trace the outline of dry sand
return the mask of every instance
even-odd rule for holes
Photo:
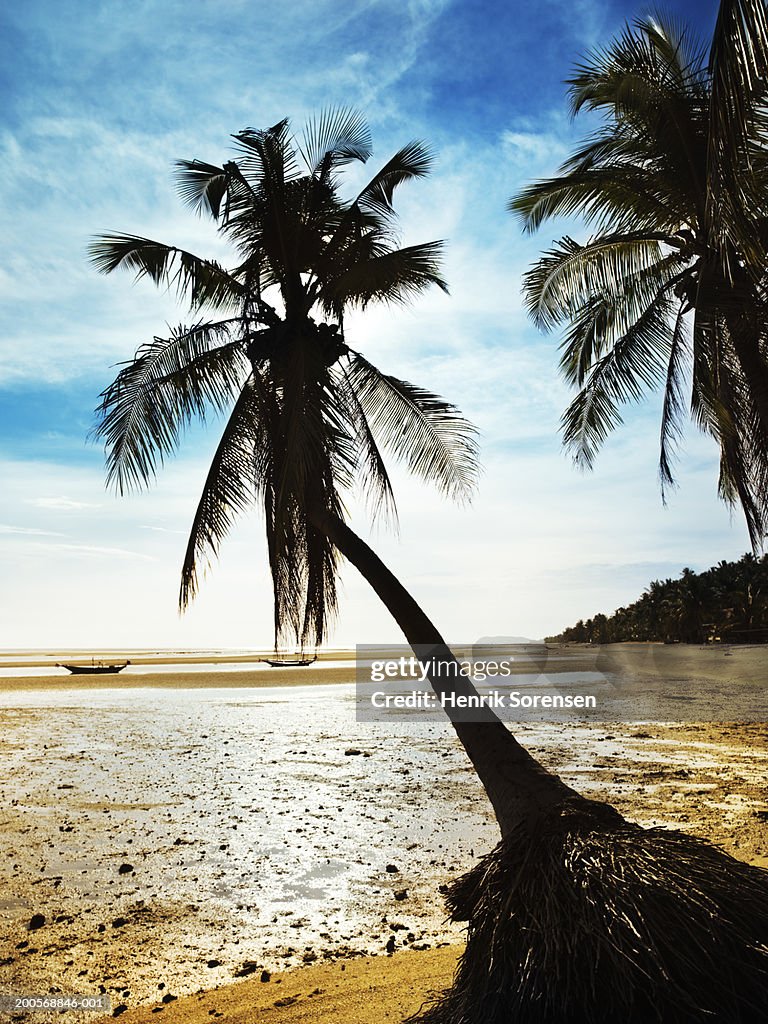
[[[280,975],[274,975],[264,982],[257,978],[160,1005],[164,1024],[209,1024],[212,1020],[226,1024],[326,1024],[398,1024],[418,1010],[430,993],[438,992],[450,985],[461,947],[449,946],[422,952],[401,951],[392,955],[303,968]],[[157,1024],[158,1007],[142,1007],[120,1013],[120,1020],[126,1024]],[[93,1023],[102,1024],[115,1019],[110,1016]]]
[[[462,935],[456,926],[442,926],[438,886],[470,866],[493,842],[494,830],[482,797],[451,734],[433,728],[414,743],[413,736],[374,732],[364,745],[352,722],[347,735],[331,729],[312,734],[309,721],[286,723],[286,735],[265,737],[284,788],[269,798],[272,777],[265,762],[262,779],[252,778],[267,748],[256,748],[252,762],[228,720],[220,722],[223,747],[192,743],[187,733],[168,740],[149,783],[138,769],[143,758],[152,770],[152,737],[129,710],[121,710],[126,731],[110,730],[89,744],[33,743],[43,719],[29,707],[0,713],[0,746],[7,764],[0,846],[0,884],[7,899],[0,901],[0,992],[96,992],[102,983],[126,1024],[158,1020],[251,1024],[256,1019],[279,1024],[393,1024],[417,1009],[429,992],[449,984]],[[612,802],[624,815],[647,826],[677,827],[711,839],[739,858],[768,868],[768,725],[736,722],[680,725],[520,726],[520,737],[533,753],[583,793]],[[352,823],[370,832],[371,867],[358,860],[357,875],[336,920],[225,913],[228,905],[210,895],[229,870],[247,886],[254,871],[253,853],[234,842],[248,828],[283,830],[297,864],[311,852],[351,862],[361,840]],[[707,648],[630,644],[607,648],[573,647],[551,651],[546,671],[596,668],[637,678],[698,679],[737,685],[767,680],[768,648]],[[268,673],[270,685],[344,678],[343,656],[333,653],[334,665]],[[161,804],[165,831],[148,832],[145,824],[160,813],[142,809],[148,788],[184,788],[185,800]],[[237,686],[230,672],[194,679],[181,672],[152,677],[151,686]],[[241,795],[215,765],[230,753],[241,762],[254,796]],[[227,814],[206,825],[207,804],[192,800],[203,779],[214,785]],[[0,681],[9,708],[31,681],[59,690],[62,679]],[[111,778],[109,801],[99,805],[93,779]],[[110,687],[148,686],[147,678],[111,677]],[[278,878],[259,895],[265,907],[280,899]],[[216,861],[214,841],[224,826],[230,849]],[[345,757],[345,745],[357,739],[369,759]],[[120,876],[117,865],[141,857],[141,871]],[[179,883],[194,866],[195,902]],[[255,826],[246,819],[258,795],[264,809]],[[138,763],[114,772],[125,746]],[[311,801],[321,786],[319,800],[339,807],[330,817]],[[46,926],[28,931],[31,912],[45,913]],[[393,934],[401,951],[388,958],[383,947]],[[300,877],[290,857],[284,866],[290,884]],[[382,866],[394,858],[402,874],[388,877]],[[397,886],[408,887],[407,901],[392,902]],[[64,771],[73,781],[57,792],[55,781]],[[281,974],[279,967],[316,961]],[[76,708],[66,722],[77,725]],[[111,927],[116,913],[125,923]]]

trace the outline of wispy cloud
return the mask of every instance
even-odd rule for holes
[[[160,533],[186,536],[185,531],[150,525],[141,524],[137,528],[144,530]]]
[[[22,527],[5,524],[0,524],[0,534],[8,534],[26,536],[40,536],[59,537],[64,536],[63,534],[41,529],[26,527]]]
[[[501,137],[501,156],[513,176],[523,175],[528,180],[554,173],[558,165],[564,161],[570,150],[567,140],[571,132],[566,129],[556,133],[552,131],[517,130],[510,128],[503,131]]]
[[[56,497],[43,497],[27,499],[28,503],[39,508],[63,511],[73,511],[85,509],[100,508],[100,504],[75,500],[64,496]]]
[[[142,552],[120,548],[84,544],[62,543],[47,544],[43,543],[34,543],[34,547],[38,552],[53,553],[63,553],[70,555],[79,556],[83,555],[112,560],[147,561],[155,561],[154,556]]]

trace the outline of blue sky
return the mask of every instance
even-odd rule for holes
[[[458,403],[481,428],[485,474],[474,506],[455,510],[399,472],[401,535],[374,532],[371,540],[449,635],[463,641],[489,634],[542,635],[635,598],[650,579],[740,555],[748,546],[743,522],[715,499],[716,451],[690,429],[677,492],[664,510],[656,482],[658,400],[630,411],[588,477],[575,471],[558,446],[557,423],[569,395],[557,378],[557,338],[540,336],[526,319],[518,287],[525,267],[558,232],[554,225],[527,239],[504,209],[507,198],[528,180],[553,172],[586,126],[568,121],[562,80],[583,51],[608,39],[643,8],[627,2],[474,3],[445,0],[256,3],[239,0],[146,0],[134,3],[30,0],[0,13],[2,228],[0,370],[0,648],[67,645],[252,646],[269,642],[271,613],[258,515],[234,532],[192,611],[180,621],[174,605],[185,536],[217,431],[195,432],[148,493],[120,500],[104,490],[102,452],[86,441],[99,393],[138,344],[184,317],[171,298],[123,276],[99,278],[84,258],[90,235],[122,229],[174,242],[227,260],[213,229],[182,208],[173,191],[172,161],[181,157],[226,160],[230,133],[247,126],[264,127],[287,115],[296,123],[329,103],[356,106],[372,124],[376,164],[413,136],[428,140],[437,153],[434,174],[399,193],[405,241],[446,238],[450,297],[430,293],[409,310],[375,310],[353,320],[354,344],[384,370],[432,387]],[[365,586],[348,570],[335,643],[396,641],[396,631]],[[665,4],[707,36],[715,20],[715,2]],[[352,509],[356,525],[365,532],[362,510]]]

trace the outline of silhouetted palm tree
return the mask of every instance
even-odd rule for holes
[[[716,439],[720,449],[719,495],[743,507],[753,545],[759,547],[768,529],[768,106],[768,21],[763,0],[723,0],[707,59],[688,30],[658,15],[638,21],[609,46],[592,52],[569,81],[572,112],[588,109],[603,114],[603,125],[562,167],[558,175],[525,188],[509,205],[530,232],[555,215],[581,214],[596,232],[583,244],[564,236],[527,274],[525,286],[530,315],[544,330],[567,324],[560,366],[565,380],[581,389],[562,419],[564,442],[580,464],[589,466],[607,435],[621,422],[620,405],[638,400],[649,388],[664,387],[660,467],[662,489],[673,483],[674,458],[687,405],[697,425]]]
[[[668,607],[675,620],[677,637],[684,643],[700,643],[706,639],[704,625],[706,621],[714,621],[714,597],[707,574],[698,575],[687,567],[682,570],[680,579],[676,582],[674,592]]]
[[[339,169],[351,161],[365,161],[371,152],[369,131],[357,113],[340,110],[323,114],[295,141],[285,120],[265,131],[246,130],[235,136],[240,158],[217,167],[197,160],[178,162],[179,194],[196,211],[210,215],[234,247],[238,263],[230,270],[173,246],[133,235],[114,234],[98,238],[90,247],[93,262],[106,274],[122,266],[161,285],[174,285],[195,310],[215,311],[216,319],[200,319],[142,347],[104,392],[96,434],[106,441],[109,479],[120,491],[149,482],[162,458],[175,450],[189,421],[226,410],[228,416],[194,517],[182,572],[180,602],[183,609],[197,589],[200,561],[216,553],[234,518],[254,503],[263,504],[274,595],[275,638],[315,645],[322,642],[336,604],[337,551],[355,565],[386,604],[412,646],[425,657],[452,657],[436,627],[401,584],[345,522],[344,494],[358,486],[368,498],[372,514],[395,516],[395,504],[381,446],[451,497],[468,498],[477,477],[475,431],[454,406],[427,390],[381,372],[346,343],[345,311],[377,302],[402,303],[431,286],[446,287],[439,270],[440,241],[397,248],[393,193],[400,184],[427,174],[431,160],[423,144],[412,142],[396,153],[351,201],[339,197]],[[533,760],[489,709],[482,710],[476,723],[453,723],[488,793],[503,832],[515,828],[530,810],[574,794]],[[438,690],[457,686],[445,675],[431,681]]]

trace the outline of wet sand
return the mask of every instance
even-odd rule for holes
[[[355,679],[355,666],[351,664],[339,667],[321,665],[304,668],[283,668],[271,671],[267,668],[239,668],[219,671],[215,666],[205,671],[192,672],[187,670],[155,672],[130,672],[130,667],[118,675],[111,674],[98,676],[57,674],[30,676],[0,676],[0,692],[66,690],[64,691],[125,690],[151,687],[160,689],[271,688],[278,686],[299,686],[353,683]]]
[[[564,758],[568,763],[564,777],[590,795],[612,801],[625,815],[646,825],[677,827],[717,842],[735,856],[768,868],[768,847],[765,773],[768,766],[768,727],[734,724],[661,727],[564,736],[548,747],[529,744],[549,764]],[[416,1011],[431,994],[449,985],[462,945],[453,945],[414,952],[413,947],[388,957],[380,949],[375,957],[332,958],[262,980],[258,972],[253,978],[163,1003],[159,991],[152,1004],[126,1009],[125,1024],[153,1024],[159,1012],[171,1024],[197,1024],[220,1019],[225,1024],[251,1024],[256,1019],[275,1024],[395,1024]]]
[[[438,886],[468,868],[496,841],[484,797],[447,725],[378,726],[355,723],[350,707],[351,687],[323,686],[324,666],[297,671],[303,683],[310,672],[317,685],[248,692],[228,678],[214,687],[183,672],[184,688],[133,689],[136,683],[103,689],[13,687],[2,698],[0,743],[5,777],[0,825],[0,992],[108,994],[127,1022],[149,1021],[153,1009],[175,1020],[251,1021],[258,1007],[260,1020],[393,1023],[418,1007],[428,989],[447,985],[463,931],[446,923]],[[710,838],[741,858],[768,867],[766,768],[768,764],[768,727],[763,723],[679,725],[520,725],[521,740],[582,793],[611,801],[624,815],[645,825],[676,827]],[[609,654],[629,661],[634,672],[695,670],[701,678],[764,680],[767,649],[641,651],[638,644]],[[570,669],[597,652],[579,648],[557,653]],[[400,954],[387,958],[386,945],[393,936]],[[29,929],[34,914],[44,915],[44,925]],[[283,682],[290,669],[266,674]]]

